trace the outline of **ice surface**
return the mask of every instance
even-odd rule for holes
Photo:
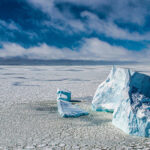
[[[63,117],[78,117],[84,115],[88,115],[88,112],[85,111],[80,108],[78,107],[80,106],[74,105],[73,105],[69,102],[61,100],[57,100],[58,110],[58,111],[62,118]]]
[[[122,98],[122,92],[127,86],[129,78],[129,75],[133,73],[129,71],[131,70],[120,68],[116,68],[114,65],[110,73],[107,78],[103,83],[99,85],[98,89],[97,89],[92,102],[92,106],[94,110],[98,111],[102,111],[113,112],[114,109],[119,105],[120,101]]]
[[[148,137],[150,137],[150,77],[146,75],[142,74],[138,72],[134,72],[128,69],[119,68],[113,67],[108,77],[98,88],[95,94],[94,98],[92,102],[93,109],[99,111],[106,111],[113,112],[114,110],[113,119],[113,124],[127,133],[133,135]]]
[[[0,132],[0,149],[26,149],[35,146],[35,149],[64,149],[68,150],[75,149],[77,145],[81,150],[103,149],[150,149],[150,138],[139,138],[135,136],[128,136],[113,126],[111,122],[112,118],[112,114],[102,112],[98,113],[90,111],[90,115],[76,119],[69,118],[65,119],[60,119],[57,109],[56,98],[56,93],[57,87],[64,88],[71,90],[73,99],[83,100],[84,102],[78,104],[85,110],[90,110],[91,106],[91,100],[94,93],[99,82],[104,81],[112,66],[102,65],[100,66],[25,66],[0,66]],[[150,75],[150,67],[145,65],[136,65],[132,66],[125,66],[143,72]],[[63,143],[67,145],[63,148],[58,146]],[[39,148],[39,147],[46,145],[45,147]]]

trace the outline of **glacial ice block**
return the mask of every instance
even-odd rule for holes
[[[57,100],[70,101],[71,101],[71,92],[67,90],[63,90],[57,89]]]
[[[146,75],[136,72],[134,72],[130,77],[129,79],[127,88],[122,91],[122,97],[119,106],[114,110],[112,123],[117,127],[124,131],[125,133],[133,135],[146,137],[150,137],[150,77]]]
[[[105,81],[99,85],[97,89],[92,102],[92,106],[93,110],[100,111],[113,112],[114,110],[119,104],[123,97],[122,92],[123,91],[128,87],[128,83],[130,76],[135,72],[131,72],[129,69],[117,68],[114,65],[110,73]]]
[[[62,118],[63,117],[78,117],[84,115],[88,115],[88,112],[85,111],[80,108],[76,105],[72,105],[71,100],[71,92],[67,90],[62,90],[58,89],[57,92],[57,99],[58,111]]]
[[[63,117],[77,117],[85,115],[88,115],[89,113],[85,111],[80,108],[78,108],[80,107],[76,105],[72,105],[72,103],[65,101],[61,100],[57,100],[58,110],[58,111],[62,118]]]

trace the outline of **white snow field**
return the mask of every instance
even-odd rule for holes
[[[139,149],[150,150],[150,138],[146,138],[127,135],[124,132],[112,125],[112,114],[104,112],[94,112],[91,108],[91,102],[98,85],[106,79],[112,67],[113,66],[0,66],[0,149],[3,150],[8,149],[13,150],[21,149],[52,150],[74,150],[81,149],[79,150],[110,149],[119,149],[117,150],[126,149]],[[72,100],[83,100],[78,105],[85,110],[89,112],[89,116],[82,116],[78,118],[61,118],[57,110],[57,105],[56,96],[57,88],[64,88],[72,91]],[[150,67],[147,65],[135,65],[133,66],[122,66],[120,67],[129,68],[150,75]]]

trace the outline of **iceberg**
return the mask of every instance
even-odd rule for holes
[[[58,111],[61,117],[67,117],[65,118],[70,117],[79,117],[84,115],[88,115],[89,113],[80,108],[78,107],[80,106],[74,105],[71,103],[66,101],[58,100],[57,99]]]
[[[63,90],[57,89],[57,100],[70,101],[71,101],[71,92],[67,90]]]
[[[71,92],[66,90],[65,91],[63,90],[58,89],[57,92],[57,99],[58,111],[62,118],[63,117],[78,117],[84,115],[88,115],[89,113],[80,108],[78,107],[80,106],[74,105],[71,103]]]
[[[133,135],[146,137],[150,137],[150,76],[145,75],[138,72],[130,71],[132,70],[128,69],[113,67],[110,73],[105,81],[101,84],[99,86],[96,92],[92,102],[92,106],[94,110],[98,111],[102,111],[113,112],[113,115],[112,124],[124,131],[125,133]]]
[[[134,73],[129,70],[130,69],[116,68],[114,65],[110,73],[105,81],[99,85],[97,89],[92,102],[92,106],[93,110],[98,111],[100,111],[113,112],[115,108],[119,105],[120,101],[122,98],[122,90],[123,92],[125,88],[126,89],[129,79],[130,73],[131,75]]]
[[[124,131],[125,133],[138,136],[146,137],[150,137],[150,77],[146,75],[137,72],[133,72],[135,73],[131,76],[130,77],[127,88],[122,92],[123,97],[122,98],[118,107],[114,110],[112,124]]]

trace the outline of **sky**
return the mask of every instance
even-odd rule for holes
[[[136,61],[145,62],[149,61],[150,51],[150,4],[149,0],[0,0],[0,58],[10,58],[15,57],[33,59],[44,59],[48,60],[55,59],[91,60],[120,61]]]

